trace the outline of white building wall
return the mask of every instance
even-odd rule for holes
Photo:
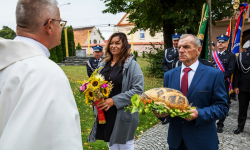
[[[94,40],[98,41],[97,42],[96,44],[104,43],[104,41],[101,37],[96,28],[94,27],[91,32],[90,35],[90,44],[94,44]],[[88,37],[85,42],[84,43],[84,44],[88,44]]]

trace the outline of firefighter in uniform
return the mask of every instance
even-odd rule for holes
[[[172,39],[173,47],[166,49],[163,57],[162,64],[162,69],[165,73],[166,72],[178,66],[177,64],[178,64],[179,59],[178,48],[178,44],[180,37],[183,34],[179,33],[176,33],[172,35]]]
[[[183,34],[179,33],[174,33],[172,36],[172,41],[173,47],[166,49],[163,57],[162,64],[162,69],[165,73],[166,72],[176,67],[178,67],[179,58],[178,49],[178,44],[180,37]],[[167,118],[160,118],[158,119],[162,120],[162,124],[167,124],[169,121],[169,116],[165,117]]]
[[[227,42],[229,38],[228,36],[222,34],[218,37],[217,38],[217,45],[218,51],[214,51],[213,54],[213,59],[214,67],[221,70],[219,66],[217,65],[219,64],[223,64],[220,66],[222,66],[221,68],[224,68],[224,73],[223,71],[225,82],[225,86],[227,93],[229,90],[229,86],[230,84],[226,78],[231,79],[231,76],[234,72],[235,63],[236,59],[235,55],[233,53],[226,50],[227,46]],[[223,132],[224,122],[226,117],[222,119],[220,119],[217,123],[217,131],[218,133],[222,133]],[[216,53],[216,57],[217,55],[219,59],[216,62],[214,59],[214,53]],[[231,101],[230,103],[229,95],[228,97],[228,104],[230,105]]]
[[[234,134],[239,134],[243,131],[247,117],[247,112],[249,104],[250,96],[250,51],[245,51],[247,52],[243,52],[238,55],[235,67],[235,69],[233,81],[233,85],[235,93],[238,94],[239,107],[238,122],[238,127],[234,132]]]
[[[94,72],[98,65],[98,64],[102,59],[103,52],[102,54],[103,47],[99,45],[97,45],[93,47],[93,53],[94,57],[89,59],[86,63],[87,73],[89,77],[90,77],[93,72]]]

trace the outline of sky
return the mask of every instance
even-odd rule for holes
[[[61,17],[62,19],[67,21],[67,25],[72,25],[74,29],[75,28],[79,27],[96,26],[96,28],[101,30],[102,35],[104,36],[106,40],[110,37],[113,32],[113,26],[109,28],[108,24],[109,24],[113,25],[118,23],[122,18],[125,14],[126,13],[120,13],[115,15],[107,13],[105,14],[102,13],[102,10],[106,9],[105,5],[104,0],[57,0],[59,4],[60,8]],[[2,26],[7,26],[14,30],[15,32],[16,28],[15,15],[15,11],[16,5],[18,0],[0,0],[0,31],[2,28]],[[70,3],[70,5],[61,5],[64,4],[68,4],[66,3]]]

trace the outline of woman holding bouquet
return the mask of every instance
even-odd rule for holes
[[[99,68],[104,67],[103,69],[99,70],[99,73],[104,76],[106,81],[112,81],[113,85],[112,91],[110,91],[109,98],[98,104],[97,107],[99,109],[104,110],[106,122],[105,124],[100,124],[97,120],[93,127],[88,140],[91,142],[95,141],[96,139],[100,140],[104,140],[108,145],[110,150],[134,150],[134,140],[135,132],[137,128],[139,121],[138,113],[131,114],[131,112],[125,112],[124,107],[128,106],[131,102],[131,97],[135,94],[139,94],[143,92],[144,88],[144,79],[143,74],[139,65],[133,58],[130,54],[130,50],[126,35],[123,33],[114,33],[109,39],[106,46],[105,51],[106,59],[100,63]]]

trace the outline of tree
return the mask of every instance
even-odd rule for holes
[[[62,29],[61,40],[61,44],[63,56],[64,59],[66,56],[66,50],[65,39],[65,35],[64,28]]]
[[[103,40],[105,40],[105,39],[102,35],[101,31],[100,31],[98,27],[98,30],[97,30]]]
[[[151,46],[153,47],[148,48],[149,50],[149,52],[146,52],[146,59],[149,65],[147,65],[146,70],[147,70],[149,75],[156,77],[160,77],[162,78],[164,74],[164,71],[162,69],[162,56],[163,56],[165,51],[162,45],[159,47],[155,47],[151,42]]]
[[[78,41],[78,46],[77,44],[76,49],[82,49],[81,45]]]
[[[73,46],[73,56],[75,56],[75,46],[74,37],[73,28],[74,27],[70,26],[65,27],[67,28],[67,32],[68,46],[68,52],[69,56],[72,56],[72,49]],[[66,56],[66,49],[65,40],[65,36],[64,27],[61,35],[61,43],[63,55],[63,58],[67,57]],[[72,46],[71,48],[71,40],[72,42]]]
[[[50,55],[49,59],[50,59],[56,63],[58,62],[56,51],[56,47],[52,48],[50,51]]]
[[[14,31],[10,28],[7,26],[3,26],[3,28],[4,29],[0,30],[0,37],[2,37],[6,39],[13,39],[17,36],[16,35],[15,31]]]
[[[186,33],[184,32],[190,33],[197,34],[199,27],[199,23],[201,19],[201,15],[203,3],[208,2],[205,0],[104,0],[107,9],[103,10],[103,13],[110,13],[114,14],[124,12],[129,14],[128,21],[135,24],[135,26],[130,33],[134,33],[140,29],[149,30],[151,36],[154,36],[156,32],[163,31],[163,36],[164,40],[165,48],[172,47],[172,42],[171,35],[175,32],[175,28],[177,32]],[[232,4],[232,0],[212,0],[212,17],[213,21],[222,19],[228,16],[232,16],[233,12]]]
[[[60,45],[56,47],[56,50],[57,62],[60,63],[64,60],[63,57],[64,59],[62,49],[62,45]]]
[[[72,26],[68,26],[67,29],[68,44],[69,56],[75,56],[75,45],[74,38],[73,27]]]

